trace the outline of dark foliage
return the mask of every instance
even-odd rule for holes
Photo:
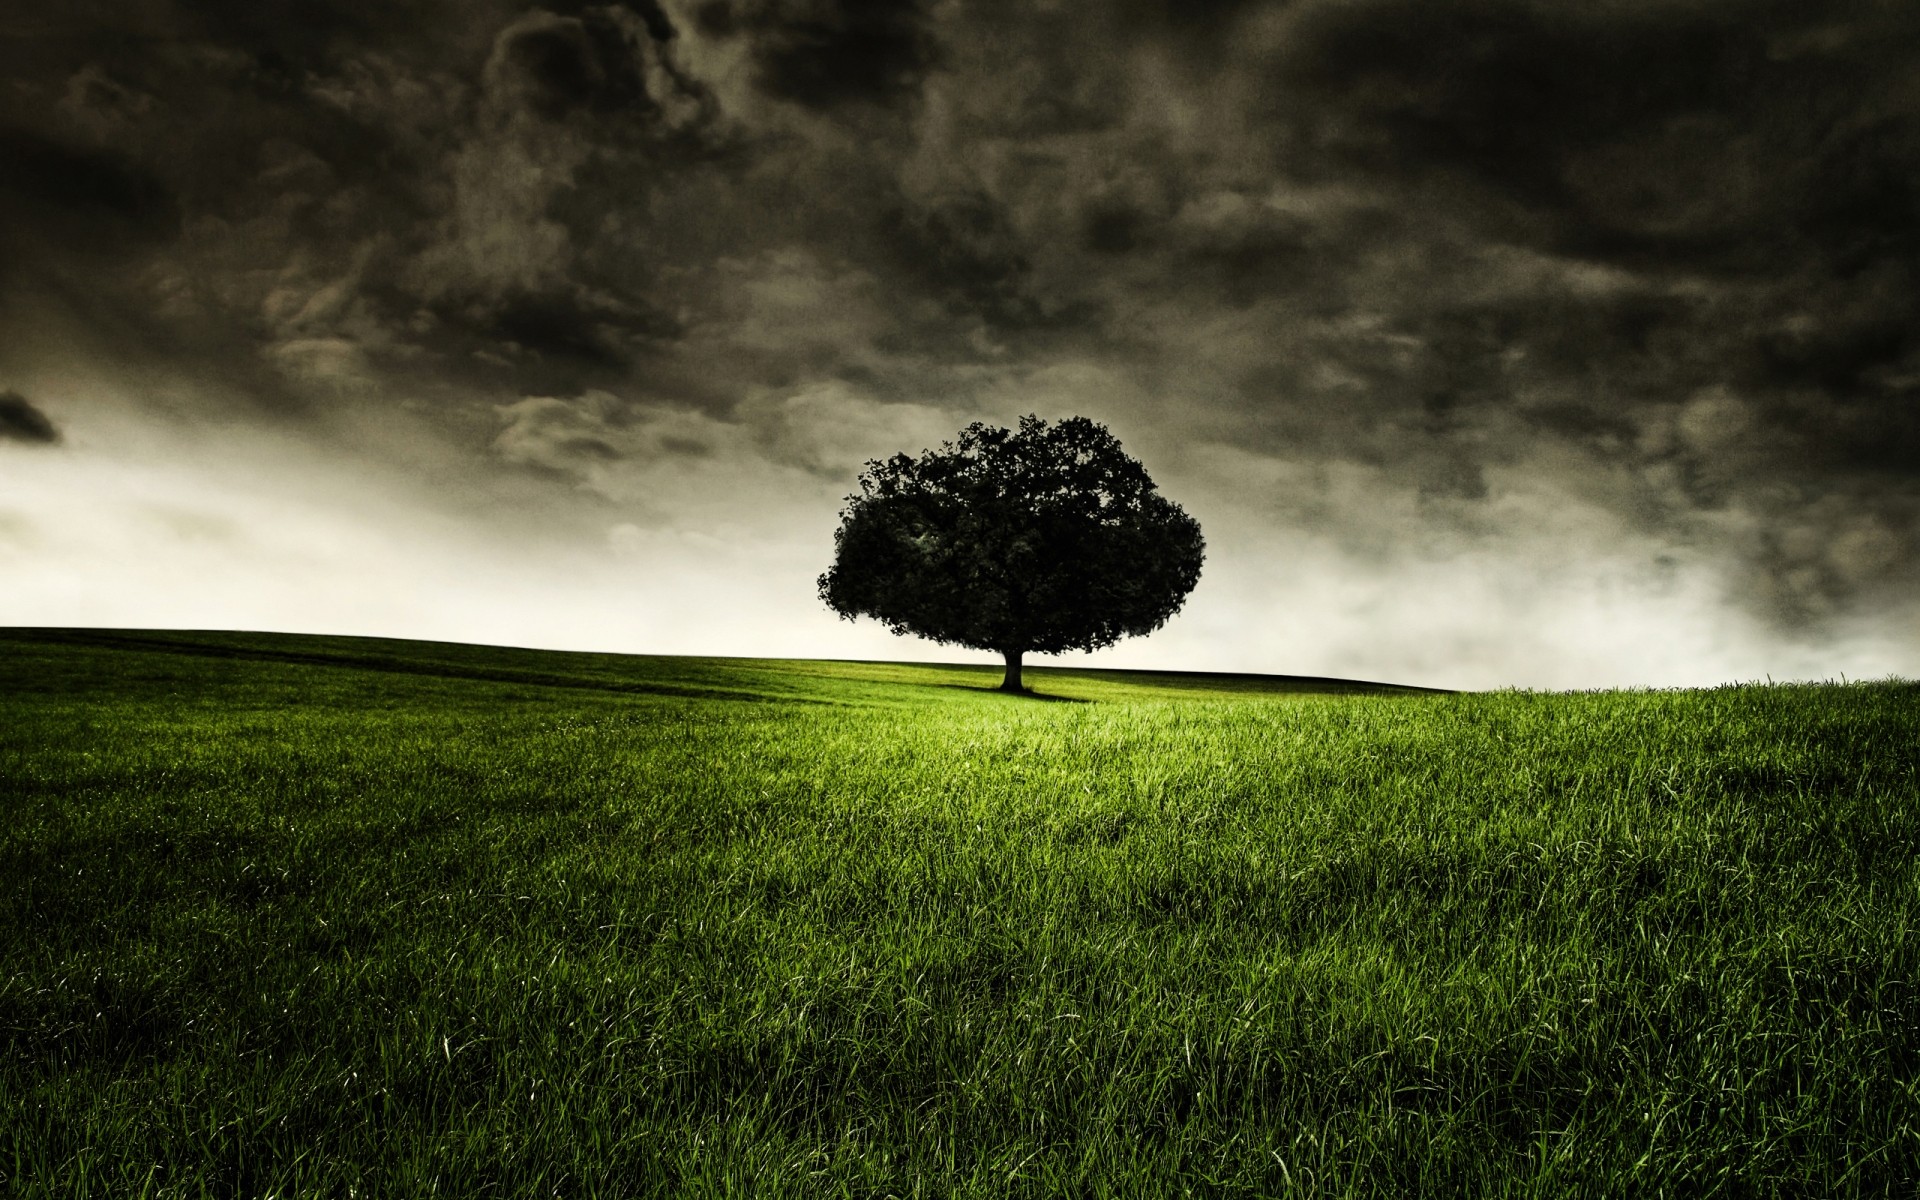
[[[1147,472],[1102,425],[1078,416],[1053,424],[1028,415],[1015,431],[975,422],[938,450],[871,463],[842,513],[834,564],[818,581],[825,604],[849,619],[869,615],[899,634],[1000,652],[1008,659],[1007,689],[1018,690],[1020,655],[1096,649],[1157,629],[1177,612],[1199,578],[1205,546],[1198,523],[1158,492]]]

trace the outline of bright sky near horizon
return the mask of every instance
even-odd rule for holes
[[[1754,0],[1337,0],[1065,3],[946,0],[655,0],[606,4],[447,0],[411,5],[22,1],[0,24],[0,624],[285,629],[647,652],[965,660],[970,655],[837,620],[814,596],[841,502],[865,459],[934,446],[970,421],[1082,414],[1107,424],[1206,530],[1209,561],[1184,613],[1158,634],[1068,662],[1361,677],[1446,686],[1580,687],[1920,673],[1920,8],[1871,2],[1786,6]]]

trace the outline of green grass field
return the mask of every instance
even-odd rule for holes
[[[993,694],[998,668],[619,657],[319,637],[0,631],[0,1193],[16,1196],[1735,1196],[1920,1195],[1920,686],[1892,683],[1581,694],[1428,694],[1311,681],[1030,670],[1051,703]]]

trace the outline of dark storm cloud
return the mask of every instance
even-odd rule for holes
[[[695,11],[700,30],[716,37],[742,36],[750,42],[757,86],[772,95],[819,110],[862,102],[887,106],[914,96],[925,73],[939,60],[928,0],[710,0]]]
[[[658,3],[183,4],[80,8],[33,0],[0,19],[0,207],[12,304],[65,304],[290,409],[406,396],[491,455],[573,480],[725,445],[841,469],[841,457],[772,416],[797,395],[854,424],[866,406],[968,404],[1043,377],[1115,379],[1168,444],[1209,439],[1277,460],[1360,464],[1413,498],[1403,544],[1511,533],[1504,498],[1544,486],[1730,562],[1741,595],[1783,620],[1811,620],[1914,582],[1920,429],[1920,10],[1910,5],[1729,0],[1344,0],[938,4],[909,0],[662,0]],[[1338,540],[1367,520],[1302,501],[1289,511]]]
[[[102,222],[130,227],[154,237],[169,232],[178,215],[176,200],[152,175],[112,153],[64,145],[29,132],[11,130],[0,133],[0,152],[10,167],[3,185],[14,201],[48,216],[61,216],[96,227]]]
[[[1572,447],[1594,459],[1597,488],[1624,468],[1641,480],[1628,510],[1655,523],[1737,511],[1763,527],[1865,522],[1876,545],[1899,547],[1834,571],[1814,535],[1787,549],[1765,532],[1741,547],[1750,565],[1771,579],[1802,578],[1807,595],[1769,600],[1778,616],[1802,615],[1851,587],[1909,579],[1915,557],[1910,516],[1920,444],[1919,291],[1920,96],[1911,85],[1920,52],[1920,13],[1887,5],[1655,4],[1591,8],[1525,3],[1393,4],[1301,5],[1280,38],[1247,58],[1280,180],[1368,189],[1381,221],[1327,242],[1325,219],[1228,235],[1218,260],[1189,243],[1185,258],[1228,299],[1370,314],[1368,334],[1296,338],[1292,363],[1250,365],[1243,395],[1288,406],[1279,428],[1330,453],[1342,449],[1469,481],[1489,468],[1523,469],[1548,443]],[[1367,267],[1368,245],[1385,254],[1386,269]],[[1400,339],[1401,349],[1381,354],[1380,331]]]
[[[125,155],[107,149],[68,145],[26,129],[0,129],[0,222],[7,230],[0,237],[12,260],[41,251],[49,237],[65,252],[83,256],[120,253],[165,239],[177,231],[181,211],[176,196],[156,176]],[[8,270],[0,263],[0,276]]]
[[[897,266],[914,290],[937,297],[947,311],[957,316],[972,316],[996,328],[1015,330],[1051,324],[1062,318],[1033,289],[1031,260],[1006,211],[991,197],[975,190],[939,195],[886,213],[886,227],[898,256]]]
[[[152,326],[139,339],[221,358],[252,340],[259,359],[324,392],[416,376],[508,375],[509,390],[551,386],[568,369],[592,377],[630,362],[635,343],[670,337],[673,321],[642,289],[653,260],[637,253],[639,231],[609,227],[609,203],[644,205],[664,165],[700,159],[715,147],[713,97],[673,59],[674,25],[659,6],[555,4],[552,9],[483,4],[390,11],[351,6],[151,5],[121,28],[54,10],[0,46],[18,81],[0,108],[0,207],[21,250],[10,264],[33,290],[75,298],[90,311],[112,305],[127,324]]]
[[[0,439],[37,444],[51,444],[60,441],[60,432],[50,419],[17,391],[0,391]]]
[[[595,7],[576,2],[534,9],[512,24],[498,37],[489,67],[521,90],[521,100],[550,120],[559,120],[581,108],[602,114],[658,114],[662,101],[647,78],[648,57],[638,51],[637,43],[648,41],[664,46],[678,35],[672,21],[655,3]],[[697,96],[702,93],[699,85],[667,59],[656,60],[665,69],[672,89]]]

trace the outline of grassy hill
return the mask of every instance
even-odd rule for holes
[[[0,1192],[16,1195],[1599,1195],[1914,1194],[1920,1166],[1920,687],[1891,683],[1624,693],[1451,695],[1325,680],[1029,669],[1053,704],[995,695],[998,668],[561,654],[407,642],[262,635],[0,630]]]

